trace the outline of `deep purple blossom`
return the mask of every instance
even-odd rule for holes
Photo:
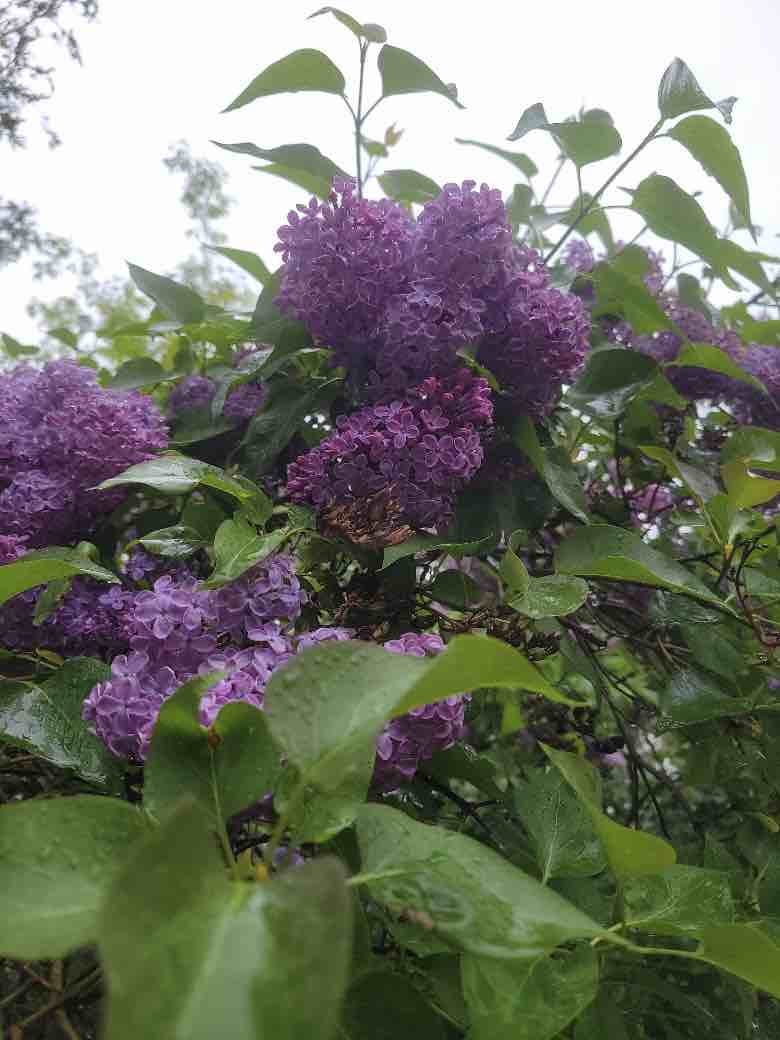
[[[27,536],[30,547],[73,540],[90,532],[101,515],[113,509],[123,499],[125,491],[96,492],[91,488],[133,464],[149,458],[167,446],[167,429],[153,400],[138,393],[101,389],[94,370],[71,362],[55,361],[38,370],[23,364],[0,376],[0,531]]]
[[[407,392],[403,400],[363,408],[351,415],[338,417],[335,431],[288,467],[288,491],[293,501],[310,503],[322,511],[336,504],[353,503],[385,491],[397,503],[399,521],[421,527],[442,526],[451,520],[454,498],[479,468],[483,455],[480,434],[492,424],[492,409],[487,382],[464,368],[447,379],[431,377]]]
[[[170,416],[176,417],[187,411],[206,407],[210,404],[216,391],[216,384],[208,377],[200,375],[190,375],[183,378],[169,395],[167,405]],[[263,382],[248,382],[235,387],[228,392],[222,412],[225,417],[241,422],[246,421],[261,410],[267,398],[267,388]]]
[[[464,714],[468,696],[455,696],[436,703],[417,708],[387,723],[378,738],[373,783],[378,788],[388,792],[412,780],[421,763],[437,752],[448,748],[463,738],[465,731]],[[434,634],[406,633],[397,639],[388,641],[383,646],[391,652],[420,657],[435,655],[445,648],[440,637]]]

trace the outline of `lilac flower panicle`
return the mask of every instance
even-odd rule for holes
[[[397,502],[405,522],[417,526],[441,526],[451,521],[454,498],[477,471],[484,457],[479,433],[492,425],[492,409],[487,382],[463,368],[448,379],[430,378],[408,392],[404,400],[366,407],[350,415],[337,418],[335,432],[288,467],[288,491],[294,502],[309,503],[322,510],[336,504],[356,502],[386,490]]]
[[[134,464],[148,459],[167,446],[167,428],[155,404],[147,395],[100,388],[93,369],[65,361],[52,361],[39,370],[22,364],[0,375],[0,532],[27,536],[29,547],[74,540],[89,533],[102,514],[109,512],[124,498],[124,490],[93,491],[94,486]]]
[[[167,405],[169,413],[173,416],[177,416],[184,412],[208,406],[213,398],[216,390],[216,385],[210,378],[196,374],[192,374],[185,377],[176,385],[168,396]]]
[[[418,708],[388,722],[378,738],[373,781],[374,786],[383,791],[393,790],[412,780],[421,763],[437,752],[449,748],[465,735],[464,712],[469,695],[462,695]],[[420,657],[435,655],[445,648],[440,637],[434,634],[406,633],[397,639],[386,642],[383,647],[391,652]]]

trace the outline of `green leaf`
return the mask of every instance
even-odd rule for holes
[[[610,525],[593,525],[588,528],[581,528],[566,536],[559,545],[556,554],[556,569],[562,573],[590,576],[650,585],[689,595],[697,599],[724,607],[722,602],[694,575],[666,555],[646,545],[637,534]]]
[[[31,345],[24,345],[6,333],[0,333],[0,345],[4,353],[13,359],[21,357],[26,357],[33,356],[39,353],[39,348]]]
[[[457,100],[457,91],[454,85],[445,83],[419,58],[405,50],[387,44],[381,48],[378,58],[378,66],[382,82],[382,96],[386,97],[419,92],[432,92],[440,94],[454,103],[461,110],[464,106]]]
[[[439,827],[416,822],[405,814],[387,806],[369,805],[362,807],[356,824],[363,872],[376,878],[367,883],[373,899],[387,906],[415,911],[427,916],[434,932],[456,947],[478,956],[512,960],[543,955],[562,943],[603,934],[601,927],[550,889],[531,878],[488,847],[464,835]]]
[[[619,348],[605,348],[594,351],[588,356],[584,370],[575,384],[567,393],[565,398],[573,407],[591,412],[603,418],[614,418],[622,414],[630,403],[643,391],[647,389],[658,372],[657,363],[651,358],[637,352]]]
[[[541,474],[554,497],[562,505],[573,515],[588,525],[590,521],[585,492],[569,455],[564,447],[545,447],[543,451],[543,468]]]
[[[435,601],[449,605],[462,610],[475,606],[484,598],[484,592],[476,582],[467,574],[461,571],[453,569],[440,572],[427,590]]]
[[[675,58],[665,72],[659,85],[658,94],[658,106],[662,116],[666,119],[671,119],[688,112],[718,107],[727,123],[731,123],[731,109],[737,98],[731,98],[719,103],[713,102],[702,90],[689,67],[679,58]]]
[[[622,140],[609,115],[601,110],[584,111],[580,119],[549,124],[546,128],[550,131],[559,143],[564,154],[579,168],[604,159],[618,153],[622,146]]]
[[[242,443],[253,473],[262,473],[269,467],[304,422],[307,415],[324,408],[342,384],[341,379],[331,379],[319,385],[310,385],[305,389],[296,385],[284,385],[274,389],[262,411],[251,420]]]
[[[455,138],[456,143],[478,147],[509,162],[528,178],[535,176],[538,172],[538,168],[531,158],[524,153],[514,152],[486,143],[471,139]]]
[[[699,280],[686,272],[680,272],[676,279],[678,298],[682,304],[704,315],[708,320],[712,320],[712,313],[707,303]]]
[[[677,478],[691,490],[702,506],[712,498],[721,493],[721,489],[718,484],[706,471],[681,460],[667,449],[651,445],[640,445],[639,450],[646,456],[662,463],[670,475]]]
[[[261,884],[228,882],[218,849],[197,807],[186,804],[142,846],[126,857],[125,867],[111,888],[101,919],[100,947],[108,984],[107,1040],[134,1040],[157,1037],[209,1040],[222,1035],[233,1040],[255,1040],[259,1037],[294,1040],[308,1035],[331,1039],[348,976],[352,931],[351,900],[339,862],[325,857]]]
[[[377,178],[380,185],[385,195],[398,201],[406,203],[413,203],[422,205],[439,196],[441,192],[441,188],[436,182],[412,169],[387,170]]]
[[[530,782],[517,787],[515,800],[523,825],[527,832],[545,885],[551,878],[568,877],[589,877],[600,873],[606,866],[604,851],[589,814],[558,770],[537,770],[532,773]]]
[[[313,146],[305,143],[297,143],[279,146],[269,149],[264,149],[247,142],[231,144],[216,142],[214,144],[221,148],[235,153],[248,155],[268,161],[289,169],[301,171],[327,184],[330,190],[334,177],[344,177],[348,175],[338,165]],[[265,268],[265,278],[260,279],[265,285],[271,275]]]
[[[763,383],[740,367],[722,348],[704,343],[685,343],[673,362],[668,362],[664,367],[699,367],[719,372],[735,380],[749,384],[760,390],[765,391]]]
[[[715,178],[729,197],[749,227],[751,222],[748,183],[739,152],[727,131],[708,116],[693,115],[681,121],[668,131],[668,135],[683,145],[709,175]]]
[[[542,103],[535,103],[524,110],[513,132],[509,135],[508,140],[515,141],[520,139],[532,130],[542,128],[546,129],[549,124],[545,110]]]
[[[523,532],[519,531],[510,536],[500,565],[499,572],[502,581],[509,589],[520,595],[524,594],[528,589],[530,577],[525,566],[514,550]]]
[[[102,489],[129,484],[141,484],[167,495],[184,495],[203,485],[231,496],[243,504],[254,498],[260,489],[245,477],[232,477],[216,466],[173,452],[167,452],[150,460],[130,467],[118,475],[102,482],[97,488]]]
[[[772,296],[775,295],[777,287],[767,274],[763,267],[762,262],[778,263],[776,257],[760,252],[747,250],[734,241],[727,239],[717,239],[717,255],[724,265],[740,274],[751,281]]]
[[[578,610],[585,602],[589,593],[589,588],[586,582],[580,578],[556,574],[530,578],[528,588],[523,594],[511,597],[507,604],[515,611],[533,619],[566,616]]]
[[[654,835],[624,827],[610,819],[601,811],[601,786],[599,774],[594,767],[575,754],[559,751],[542,744],[543,750],[573,789],[590,816],[603,845],[610,868],[616,879],[622,882],[629,878],[656,874],[673,865],[677,859],[673,846]]]
[[[267,67],[246,87],[223,112],[229,112],[244,106],[259,98],[282,93],[306,91],[322,92],[343,95],[345,87],[344,77],[335,64],[322,51],[311,49],[302,49],[293,52]]]
[[[192,289],[164,276],[158,275],[128,262],[129,273],[136,286],[145,294],[150,297],[165,315],[172,320],[184,324],[203,322],[205,315],[205,304],[202,298]]]
[[[108,388],[119,390],[131,390],[146,386],[154,385],[160,382],[177,378],[177,373],[168,372],[157,362],[151,358],[143,357],[129,360],[120,366],[116,373],[106,384]]]
[[[734,918],[734,907],[727,873],[715,870],[708,870],[697,867],[677,864],[668,868],[661,873],[646,877],[628,879],[623,888],[624,921],[627,927],[655,934],[687,935],[699,933],[708,926],[730,924]]]
[[[467,955],[462,958],[462,972],[464,996],[469,1010],[470,1027],[469,1036],[473,1040],[552,1040],[592,1002],[598,990],[599,976],[598,958],[595,950],[586,945],[556,957],[535,958],[527,961],[501,961],[490,958]]]
[[[457,540],[456,532],[445,532],[441,535],[429,535],[421,534],[413,535],[398,545],[387,547],[384,551],[381,570],[388,568],[399,560],[420,553],[435,551],[458,558],[479,555],[490,550],[496,545],[498,538],[497,532],[492,532],[472,541]]]
[[[661,238],[680,243],[708,263],[719,277],[731,288],[738,287],[729,274],[720,252],[721,244],[714,229],[701,206],[695,198],[684,191],[670,178],[652,173],[641,182],[632,197],[631,208],[641,215],[650,230]]]
[[[268,283],[271,277],[271,273],[261,258],[253,252],[224,246],[207,246],[206,248],[224,257],[252,276],[264,286]]]
[[[88,782],[119,792],[123,787],[123,771],[121,763],[111,755],[101,740],[92,734],[82,718],[82,705],[93,686],[110,678],[110,668],[96,659],[70,658],[51,678],[40,684],[8,679],[0,682],[0,741],[25,748],[58,767],[72,770]]]
[[[64,578],[49,583],[41,590],[36,599],[33,617],[33,624],[38,627],[55,611],[61,606],[64,598],[72,587],[73,578]]]
[[[530,221],[531,208],[533,199],[533,191],[528,184],[515,184],[506,205],[507,219],[514,230],[518,229],[520,225],[528,225]]]
[[[13,562],[0,566],[0,604],[28,589],[56,580],[82,575],[110,583],[119,583],[119,579],[111,572],[98,565],[88,556],[75,549],[56,547],[50,547],[45,549],[31,551],[18,558]]]
[[[730,695],[723,687],[723,683],[693,668],[688,668],[676,672],[662,691],[659,700],[660,706],[665,715],[679,725],[689,725],[716,718],[743,715],[750,710],[750,703],[747,699]]]
[[[343,1040],[397,1040],[397,1036],[418,1037],[428,1040],[447,1040],[448,1034],[444,1020],[436,1014],[408,978],[388,971],[375,971],[363,975],[354,981],[347,994],[342,1022]]]
[[[386,31],[380,26],[373,23],[362,24],[345,12],[332,6],[325,6],[314,12],[309,19],[326,14],[331,14],[360,39],[364,39],[374,43],[386,43],[387,36]]]
[[[775,997],[780,998],[780,948],[758,928],[747,924],[730,924],[702,929],[699,934],[702,941],[697,953],[700,959],[733,974]]]
[[[199,722],[199,708],[202,697],[221,676],[214,674],[197,677],[182,685],[162,706],[155,727],[145,767],[144,808],[160,821],[174,812],[182,798],[192,799],[207,816],[219,824],[238,811],[259,800],[272,789],[280,771],[279,756],[271,740],[263,713],[251,704],[238,702],[224,705],[209,733]]]
[[[780,481],[752,476],[745,464],[737,461],[721,465],[721,474],[728,493],[729,505],[735,509],[747,508],[767,502],[776,497],[780,492]]]
[[[420,659],[393,654],[374,644],[354,641],[324,643],[298,654],[271,677],[265,692],[265,711],[273,737],[301,776],[300,784],[325,793],[347,786],[353,793],[354,812],[366,795],[376,739],[385,721],[414,708],[482,687],[499,686],[539,693],[560,703],[575,703],[557,691],[523,655],[505,643],[484,636],[468,635],[456,637],[435,659]]]
[[[332,185],[330,181],[316,176],[297,168],[278,163],[274,163],[266,166],[254,166],[253,170],[280,178],[298,186],[310,196],[315,196],[323,200],[327,199],[332,190]]]
[[[620,315],[628,321],[637,334],[644,334],[662,330],[676,330],[674,325],[663,310],[657,300],[648,290],[642,280],[643,271],[637,276],[633,276],[617,265],[617,261],[609,262],[604,261],[596,265],[591,275],[597,294],[597,304],[594,310],[594,315]]]
[[[726,463],[738,461],[748,463],[751,469],[760,469],[775,470],[780,469],[780,432],[752,426],[735,429],[721,450],[721,462]]]
[[[214,542],[215,566],[204,587],[211,589],[218,588],[236,579],[276,551],[290,534],[286,528],[277,529],[266,535],[259,534],[253,525],[240,517],[224,520],[217,531]]]
[[[24,960],[61,957],[95,940],[98,930],[98,916],[105,893],[135,843],[148,832],[148,824],[141,812],[121,800],[85,795],[11,803],[0,808],[0,954]]]
[[[138,543],[151,553],[166,558],[180,559],[189,557],[199,550],[205,547],[207,543],[197,531],[186,525],[180,524],[154,531],[137,539]]]

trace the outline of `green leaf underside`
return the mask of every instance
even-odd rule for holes
[[[119,580],[115,575],[75,549],[52,547],[44,549],[30,551],[11,563],[0,566],[0,605],[19,593],[48,582],[80,575],[93,578],[100,581],[117,584]]]
[[[224,111],[229,112],[244,106],[260,98],[282,93],[307,91],[322,92],[342,95],[346,84],[343,75],[331,60],[323,52],[313,49],[302,49],[291,53],[263,70],[234,100]]]

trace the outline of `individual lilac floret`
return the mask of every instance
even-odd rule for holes
[[[484,457],[479,433],[489,427],[493,418],[488,383],[464,368],[445,380],[431,377],[407,393],[404,399],[381,405],[368,406],[350,415],[337,418],[335,432],[288,467],[288,493],[295,502],[310,503],[322,512],[335,505],[358,504],[383,491],[393,503],[398,523],[421,527],[441,527],[451,521],[454,498],[477,471]]]
[[[0,376],[0,486],[0,531],[27,536],[29,547],[71,540],[89,533],[101,515],[112,510],[124,498],[124,490],[93,491],[94,486],[132,465],[149,458],[167,446],[167,430],[155,403],[146,395],[100,388],[93,369],[65,361],[54,361],[37,371],[23,364]]]
[[[420,764],[437,752],[448,749],[465,735],[464,712],[469,695],[463,695],[418,708],[387,723],[378,739],[373,782],[376,787],[385,791],[393,790],[412,780]],[[445,648],[439,635],[408,633],[398,639],[385,642],[384,647],[391,652],[420,657],[435,655]]]
[[[493,372],[504,390],[508,392],[518,409],[536,418],[544,417],[550,412],[560,394],[562,384],[573,381],[582,366],[588,348],[591,323],[587,310],[579,297],[536,285],[530,290],[526,288],[526,277],[524,272],[507,295],[503,305],[499,302],[492,309],[492,334],[484,340],[477,355],[477,360]]]
[[[83,718],[92,725],[96,734],[116,756],[139,762],[145,760],[159,711],[165,701],[180,684],[172,668],[165,666],[155,668],[147,655],[141,652],[133,652],[128,655],[120,655],[112,662],[110,679],[95,686],[83,704]]]

